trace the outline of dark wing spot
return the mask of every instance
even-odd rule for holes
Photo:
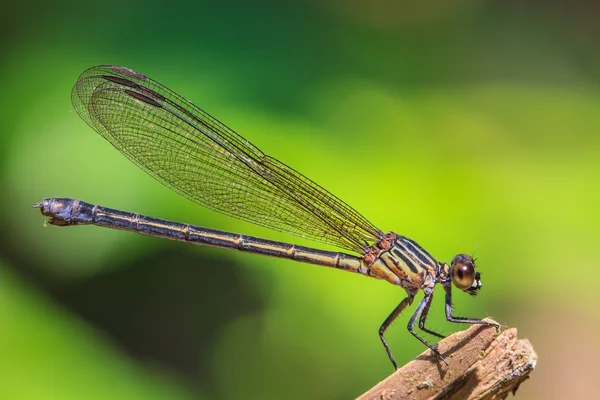
[[[165,97],[158,93],[144,86],[138,85],[137,84],[137,89],[150,97],[154,98],[158,100],[165,101],[166,99]]]
[[[115,66],[110,66],[109,69],[120,74],[133,78],[141,80],[147,80],[146,76],[142,74],[125,67]]]
[[[108,75],[102,75],[103,78],[112,82],[125,86],[137,89],[137,91],[141,92],[145,94],[149,97],[154,98],[158,100],[165,101],[166,99],[164,96],[148,88],[130,80],[124,78]]]
[[[138,84],[134,82],[124,78],[108,75],[101,76],[105,79],[115,83],[134,88],[138,86]]]
[[[162,108],[162,104],[161,104],[155,100],[143,94],[130,90],[126,89],[125,92],[131,96],[150,105]]]

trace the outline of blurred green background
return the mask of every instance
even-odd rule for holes
[[[362,0],[215,2],[107,1],[101,2],[13,2],[3,6],[0,28],[0,188],[0,399],[345,399],[357,396],[393,371],[377,335],[378,326],[405,295],[401,289],[380,281],[324,268],[223,250],[203,248],[94,227],[43,228],[43,217],[30,206],[46,197],[61,196],[213,228],[305,244],[312,244],[207,211],[167,190],[129,162],[80,120],[70,105],[70,90],[81,71],[96,64],[125,65],[160,81],[229,125],[268,153],[307,175],[352,205],[384,231],[392,230],[413,238],[444,262],[461,252],[476,253],[485,288],[477,298],[456,293],[457,314],[476,317],[491,316],[530,339],[539,355],[538,368],[517,394],[523,399],[590,398],[598,372],[600,317],[598,292],[600,235],[600,24],[600,6],[590,1],[422,1]],[[386,334],[401,365],[425,350],[405,329],[409,311]],[[430,314],[431,327],[448,334],[464,327],[445,322],[440,287]]]

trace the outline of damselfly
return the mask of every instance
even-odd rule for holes
[[[37,205],[50,224],[62,226],[90,224],[197,244],[231,249],[283,258],[340,269],[387,281],[404,289],[408,294],[385,320],[379,330],[379,336],[392,364],[398,367],[384,336],[385,331],[401,312],[412,303],[419,290],[425,293],[408,323],[408,331],[447,364],[438,350],[413,330],[417,321],[420,330],[443,339],[441,334],[426,328],[425,324],[436,284],[440,282],[445,290],[446,319],[451,322],[496,325],[487,321],[453,316],[451,290],[452,285],[474,296],[482,285],[473,257],[465,254],[456,255],[450,264],[439,262],[413,240],[393,232],[384,233],[351,207],[308,178],[279,161],[267,155],[228,127],[168,88],[149,78],[128,68],[113,66],[96,66],[85,71],[79,78],[72,91],[72,101],[75,109],[82,119],[130,160],[157,180],[181,195],[203,206],[252,223],[335,246],[355,253],[332,252],[163,220],[138,214],[115,210],[69,198],[47,198]]]

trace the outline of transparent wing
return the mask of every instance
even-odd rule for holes
[[[79,78],[72,92],[72,102],[81,118],[129,159],[160,182],[188,199],[213,210],[262,226],[362,253],[366,245],[379,240],[382,233],[358,212],[320,186],[283,163],[266,155],[245,139],[226,126],[174,92],[143,75],[123,67],[98,66],[85,71]]]

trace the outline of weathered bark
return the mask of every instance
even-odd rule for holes
[[[473,325],[467,330],[453,334],[439,342],[438,349],[451,365],[447,366],[428,350],[359,397],[360,400],[373,399],[409,399],[413,400],[426,399],[504,399],[510,392],[514,394],[522,382],[527,379],[535,367],[537,360],[537,355],[527,339],[518,340],[516,328],[512,328],[499,333],[494,326]]]

